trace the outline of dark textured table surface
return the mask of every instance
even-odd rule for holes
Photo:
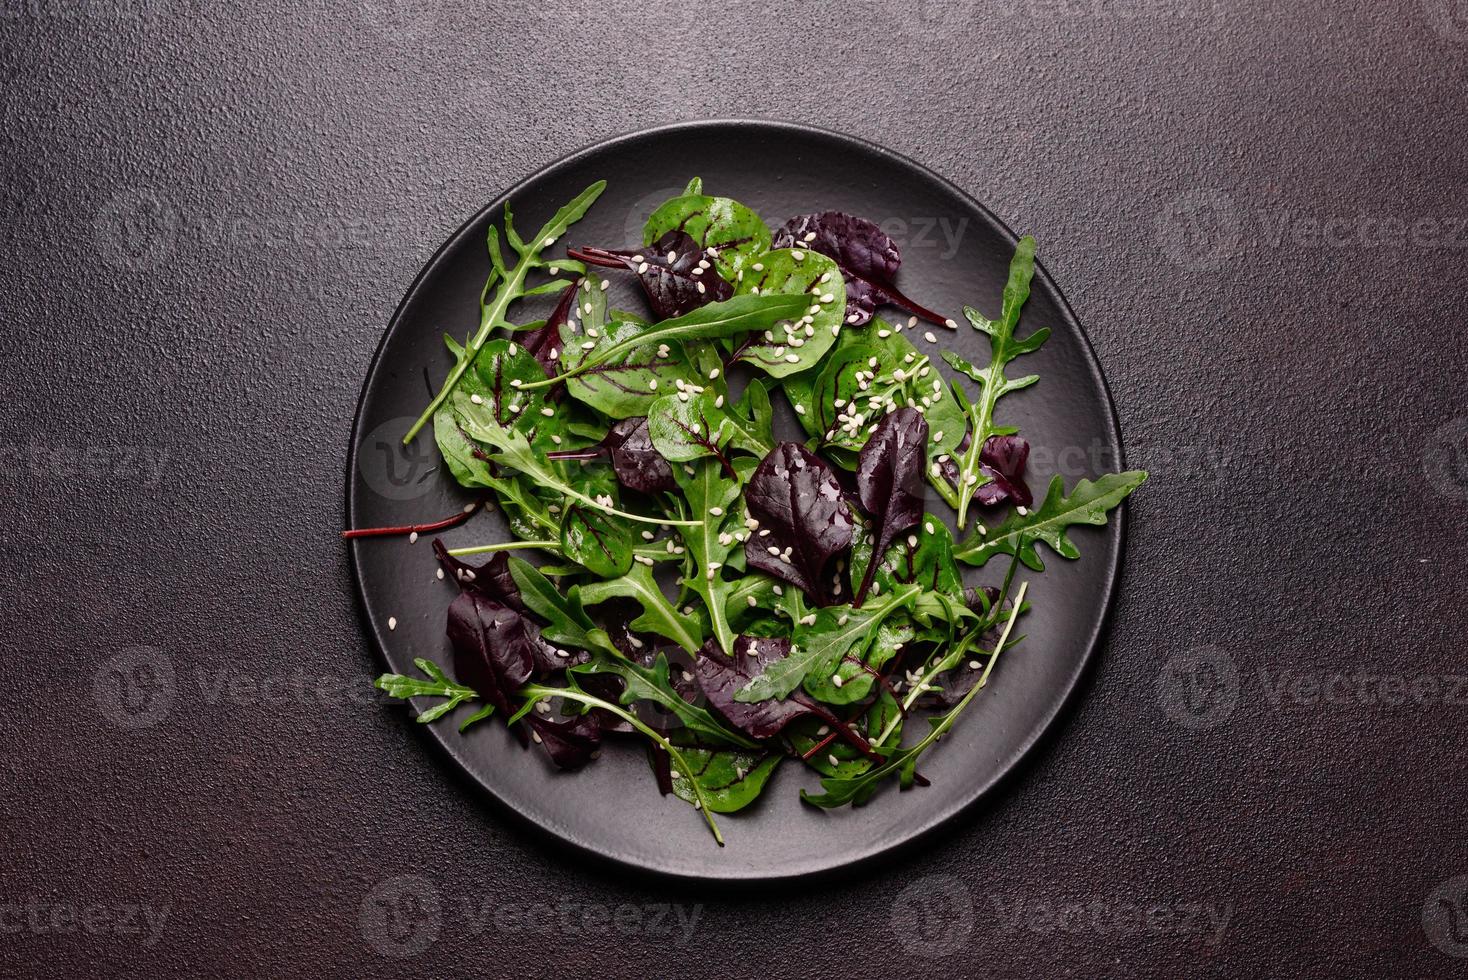
[[[4,246],[1,578],[7,626],[0,963],[7,975],[678,976],[1456,976],[1468,971],[1463,552],[1468,543],[1468,406],[1464,403],[1468,14],[1455,0],[1229,3],[1205,0],[925,0],[858,12],[846,5],[524,4],[209,5],[185,0],[9,0],[0,6]],[[1154,474],[1130,507],[1126,578],[1100,663],[1058,732],[996,798],[921,852],[849,879],[740,895],[673,887],[574,859],[486,806],[364,683],[375,667],[337,533],[350,421],[368,359],[405,286],[442,239],[502,188],[579,145],[655,123],[760,115],[814,123],[878,141],[948,176],[1041,242],[1043,258],[1089,331],[1113,388],[1131,460]]]

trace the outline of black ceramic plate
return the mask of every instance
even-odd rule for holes
[[[862,215],[879,222],[904,248],[900,287],[922,303],[960,319],[965,302],[995,316],[1016,236],[963,191],[905,158],[851,137],[790,125],[759,122],[706,122],[662,128],[610,141],[572,155],[514,187],[461,227],[430,261],[402,302],[369,370],[355,421],[348,491],[349,524],[355,527],[410,523],[442,517],[468,501],[438,462],[429,431],[404,451],[398,442],[450,365],[441,338],[445,330],[461,338],[477,324],[477,299],[487,271],[486,227],[510,200],[519,228],[529,232],[595,179],[606,179],[607,191],[561,244],[639,244],[642,222],[655,206],[700,175],[708,192],[735,198],[758,210],[772,226],[797,213],[834,209]],[[679,799],[658,795],[640,743],[613,744],[598,763],[575,775],[556,772],[540,752],[522,751],[500,723],[482,724],[461,737],[450,722],[431,725],[432,735],[470,778],[513,811],[558,838],[618,862],[679,876],[709,879],[770,879],[826,871],[876,856],[931,831],[973,804],[1013,768],[1055,720],[1096,648],[1116,582],[1122,543],[1122,517],[1114,515],[1108,527],[1073,532],[1084,557],[1073,563],[1052,555],[1029,592],[1036,611],[1024,624],[1025,642],[1004,657],[986,689],[921,767],[932,785],[903,792],[887,787],[863,808],[822,811],[801,803],[798,790],[817,786],[814,774],[790,762],[781,766],[754,807],[719,819],[728,847],[717,848],[699,815]],[[1057,470],[1068,482],[1120,466],[1119,430],[1098,363],[1076,319],[1048,275],[1038,270],[1020,331],[1050,325],[1054,336],[1023,367],[1042,376],[1041,383],[1002,401],[1001,420],[1019,425],[1034,445],[1029,483],[1039,494]],[[437,578],[429,543],[398,538],[354,541],[352,559],[372,633],[392,671],[411,673],[414,656],[450,662],[443,621],[456,587]],[[505,539],[498,515],[486,514],[445,536],[451,546]],[[933,327],[940,341],[974,362],[988,359],[987,340],[964,324],[957,332]],[[970,576],[973,581],[997,581],[1005,566],[997,561]],[[620,305],[639,304],[632,282],[621,281]]]

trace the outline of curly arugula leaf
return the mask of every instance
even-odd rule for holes
[[[749,381],[739,399],[728,413],[731,425],[737,430],[733,444],[762,458],[774,449],[776,442],[773,435],[773,409],[765,383],[756,377]]]
[[[892,282],[900,267],[901,257],[898,244],[875,224],[865,219],[840,212],[830,211],[793,217],[773,235],[772,247],[810,249],[829,257],[839,265],[846,289],[845,321],[856,326],[870,321],[877,305],[894,304],[921,318],[939,325],[952,325],[947,319],[911,300],[900,292]]]
[[[603,364],[615,364],[636,348],[668,349],[675,342],[729,338],[772,328],[778,321],[796,319],[806,308],[806,297],[779,295],[737,295],[731,299],[699,308],[685,315],[650,325],[633,324],[637,329],[620,331],[617,340],[608,344],[595,344],[572,366],[562,365],[564,369],[561,375],[523,387],[532,390],[565,382],[594,370]]]
[[[652,740],[653,744],[668,754],[672,762],[685,777],[692,779],[693,770],[678,746],[671,743],[669,739],[620,706],[575,687],[559,688],[540,685],[528,685],[520,692],[526,700],[515,716],[510,719],[511,723],[530,713],[538,701],[557,697],[600,710],[617,717]],[[693,787],[695,809],[700,810],[719,846],[725,845],[722,836],[699,786],[695,780]]]
[[[762,219],[751,209],[730,198],[703,195],[701,180],[694,177],[685,193],[666,202],[654,211],[645,225],[643,243],[648,245],[675,231],[687,234],[707,257],[711,258],[718,273],[725,280],[733,282],[740,271],[770,248],[771,233]]]
[[[685,232],[674,229],[641,249],[612,250],[586,247],[568,252],[573,258],[587,263],[611,267],[623,267],[636,274],[652,309],[660,319],[680,316],[709,303],[728,299],[734,292],[733,287],[714,270],[712,262],[697,242]]]
[[[684,748],[684,753],[705,804],[715,813],[731,813],[745,808],[758,797],[783,757],[779,753],[728,749],[716,750],[697,748]],[[675,778],[671,782],[672,792],[687,802],[693,803],[697,797],[687,778]]]
[[[739,360],[759,367],[772,376],[783,377],[809,369],[818,363],[831,348],[842,328],[845,291],[838,268],[832,260],[818,253],[797,249],[783,249],[765,253],[748,265],[735,287],[738,294],[798,296],[804,300],[805,307],[752,339],[743,349]]]
[[[505,264],[499,244],[499,231],[491,224],[486,241],[493,268],[481,293],[480,304],[481,311],[479,328],[467,345],[465,356],[456,361],[439,392],[404,436],[403,443],[408,445],[454,390],[496,328],[516,329],[506,318],[510,306],[520,298],[563,288],[568,283],[558,280],[533,288],[526,287],[526,280],[531,271],[553,264],[540,254],[586,213],[605,188],[606,181],[597,181],[562,208],[526,244],[515,232],[509,205],[504,208],[504,232],[506,241],[517,257],[512,269]],[[559,259],[555,264],[573,271],[581,271],[580,263]]]
[[[415,658],[414,665],[429,678],[425,681],[408,675],[384,674],[375,679],[374,686],[395,698],[408,699],[415,697],[441,697],[447,699],[417,714],[416,719],[419,723],[429,723],[451,712],[460,705],[478,699],[478,694],[473,688],[453,682],[437,664],[423,658]]]
[[[678,527],[688,553],[690,572],[682,580],[685,587],[702,598],[710,618],[711,629],[722,650],[731,651],[734,637],[726,618],[728,596],[734,585],[722,575],[734,546],[746,534],[736,510],[742,481],[754,463],[745,456],[733,464],[734,475],[730,476],[723,462],[707,457],[690,464],[692,474],[681,466],[674,471],[695,522],[684,522]]]
[[[704,708],[691,703],[676,691],[670,677],[667,656],[661,653],[657,654],[648,666],[633,662],[618,654],[596,653],[589,662],[575,666],[569,671],[574,675],[610,675],[620,678],[625,686],[619,698],[621,704],[630,705],[640,701],[654,705],[673,719],[689,735],[706,743],[737,746],[753,750],[760,749],[759,743],[723,725]]]
[[[922,591],[920,587],[910,586],[858,609],[850,606],[829,606],[818,610],[795,628],[791,650],[785,658],[767,665],[763,673],[753,679],[735,694],[735,701],[750,702],[786,697],[810,675],[831,676],[843,658],[850,657],[860,661],[873,641],[881,622],[891,613],[910,604]]]
[[[965,308],[965,315],[973,327],[989,337],[991,348],[991,363],[974,378],[981,386],[980,397],[967,408],[969,445],[958,461],[957,523],[960,530],[966,526],[968,509],[975,490],[986,477],[982,470],[981,452],[991,436],[1013,434],[1013,430],[996,427],[994,416],[995,405],[1001,396],[1028,387],[1038,381],[1036,374],[1010,380],[1004,369],[1015,358],[1038,350],[1051,333],[1047,327],[1039,329],[1020,340],[1015,335],[1023,306],[1028,297],[1034,270],[1035,241],[1028,236],[1019,240],[1010,268],[999,319],[991,322],[970,306]]]
[[[1032,570],[1043,571],[1044,565],[1036,549],[1037,542],[1043,542],[1061,556],[1070,559],[1079,558],[1079,551],[1066,535],[1066,528],[1076,525],[1105,525],[1108,514],[1148,478],[1145,470],[1106,474],[1095,481],[1081,479],[1069,495],[1065,495],[1060,475],[1053,478],[1044,501],[1025,515],[1013,514],[1004,522],[982,534],[977,531],[960,544],[955,552],[955,559],[980,567],[997,554],[1014,555]]]
[[[915,409],[903,407],[885,415],[860,452],[857,473],[857,489],[862,506],[874,522],[875,552],[883,555],[895,537],[915,525],[923,516],[923,477],[928,439],[928,425],[924,415]],[[876,565],[870,563],[856,590],[854,605],[861,606],[872,580]]]
[[[562,518],[559,537],[561,553],[568,559],[580,565],[594,574],[608,579],[626,574],[633,564],[633,533],[626,521],[603,512],[572,503],[565,508]]]
[[[857,580],[870,575],[874,593],[890,593],[900,586],[915,584],[922,586],[925,591],[951,595],[963,595],[963,583],[953,555],[954,549],[953,537],[946,524],[934,515],[925,514],[911,533],[891,543],[875,570],[870,570],[873,552],[873,539],[862,527],[855,536],[852,549],[851,574]]]
[[[823,793],[816,795],[802,790],[801,797],[806,802],[822,808],[834,808],[850,803],[865,803],[882,781],[896,774],[905,788],[913,783],[917,759],[951,728],[965,708],[986,685],[988,677],[1008,643],[1010,632],[1019,615],[1028,583],[1021,583],[1016,602],[982,677],[953,709],[938,717],[929,718],[930,731],[912,747],[892,750],[885,762],[859,774],[850,776],[840,775],[821,779]]]
[[[526,606],[546,623],[541,632],[544,638],[561,647],[568,647],[620,657],[620,653],[604,630],[598,627],[585,612],[579,597],[579,590],[574,587],[564,595],[534,566],[514,556],[507,559],[509,571]]]
[[[589,583],[581,587],[580,594],[585,605],[596,605],[614,598],[628,598],[637,602],[643,609],[642,614],[630,621],[629,626],[632,630],[654,633],[673,641],[691,655],[704,643],[697,619],[677,612],[655,580],[652,569],[644,563],[637,563],[625,575],[600,582]]]

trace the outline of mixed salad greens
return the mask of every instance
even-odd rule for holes
[[[1030,604],[1018,568],[1043,571],[1039,542],[1067,558],[1079,557],[1067,527],[1097,524],[1147,477],[1136,471],[1079,481],[1067,494],[1058,475],[1037,507],[1024,479],[1029,444],[995,416],[998,400],[1039,380],[1006,374],[1010,362],[1041,347],[1048,329],[1017,335],[1034,268],[1034,240],[1019,241],[996,319],[965,308],[966,321],[989,339],[990,361],[978,366],[940,349],[932,330],[918,337],[919,319],[949,330],[958,325],[905,297],[893,283],[901,261],[897,244],[869,220],[833,212],[796,216],[775,231],[739,201],[706,194],[697,178],[649,216],[640,246],[547,252],[594,203],[605,183],[592,184],[527,241],[517,235],[510,212],[488,232],[489,274],[477,329],[462,342],[445,338],[454,364],[405,442],[430,421],[444,462],[457,481],[503,511],[514,540],[450,550],[433,541],[442,571],[460,590],[446,612],[453,670],[418,658],[422,677],[385,674],[376,684],[397,698],[440,698],[417,716],[427,723],[469,707],[459,730],[496,715],[565,770],[591,763],[608,735],[629,734],[645,738],[657,786],[698,808],[722,845],[715,815],[748,807],[783,760],[795,759],[819,773],[822,792],[801,795],[818,808],[865,803],[889,777],[904,787],[927,784],[917,765],[985,685]],[[611,309],[603,271],[636,277],[650,313]],[[982,566],[1000,554],[1011,559],[998,586],[966,587],[958,565]],[[512,323],[510,309],[519,300],[555,293],[559,301],[544,321]],[[776,393],[790,406],[806,440],[781,442],[775,434]],[[471,514],[430,525],[348,532],[349,536],[440,531]],[[926,510],[925,482],[954,512],[952,522]],[[888,323],[875,313],[895,305],[911,315]],[[977,389],[942,374],[934,353]],[[1001,507],[1009,513],[992,527],[982,517]]]

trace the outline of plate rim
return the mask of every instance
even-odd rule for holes
[[[461,778],[524,825],[558,843],[571,845],[581,854],[620,867],[679,882],[749,884],[828,876],[910,851],[969,813],[1021,768],[1074,702],[1078,691],[1096,659],[1112,618],[1126,556],[1126,500],[1108,516],[1108,528],[1114,528],[1117,545],[1105,574],[1100,616],[1084,642],[1085,649],[1065,678],[1064,691],[1015,749],[1000,759],[991,776],[971,786],[954,805],[925,819],[926,826],[899,842],[881,842],[853,852],[838,863],[827,863],[815,868],[793,865],[788,871],[743,873],[736,866],[705,873],[689,873],[652,863],[639,854],[616,853],[561,829],[542,824],[507,801],[465,763],[457,737],[451,738],[441,726],[417,726],[450,760]],[[652,136],[749,126],[814,136],[857,147],[913,169],[972,207],[1014,244],[1020,237],[988,207],[952,181],[912,158],[862,137],[806,123],[778,119],[734,117],[673,122],[629,131],[580,147],[549,162],[519,179],[468,217],[428,257],[388,319],[367,366],[354,408],[345,464],[346,527],[355,525],[356,510],[354,488],[364,407],[390,338],[431,274],[477,223],[513,200],[520,191],[544,175],[593,155]],[[1056,281],[1038,258],[1036,268],[1075,328],[1089,374],[1098,385],[1104,401],[1106,430],[1117,448],[1117,468],[1125,469],[1125,446],[1113,394],[1089,334]],[[347,556],[359,611],[380,664],[392,669],[382,632],[369,614],[362,569],[363,541],[348,540]]]

